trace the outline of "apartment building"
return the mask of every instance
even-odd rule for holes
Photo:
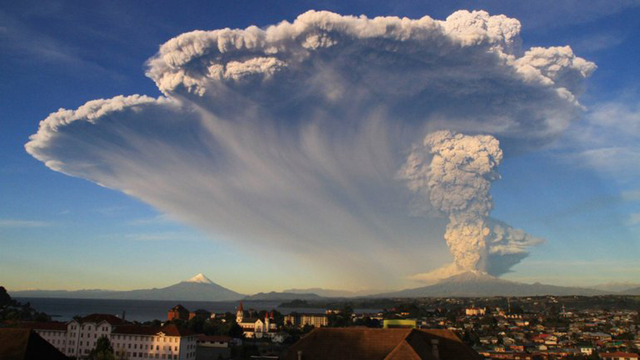
[[[186,360],[195,359],[197,335],[188,330],[172,325],[162,327],[151,327],[132,325],[113,315],[101,314],[93,314],[77,320],[73,320],[67,323],[56,322],[38,323],[24,323],[23,327],[31,328],[52,345],[69,357],[84,358],[96,347],[98,338],[105,336],[109,339],[117,355],[131,359],[149,359]]]

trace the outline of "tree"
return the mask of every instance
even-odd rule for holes
[[[108,338],[102,335],[97,341],[96,348],[91,351],[89,355],[89,360],[115,360],[114,352],[111,344]]]
[[[241,327],[235,322],[233,322],[230,327],[228,331],[227,335],[233,338],[242,338],[243,336],[243,331]]]

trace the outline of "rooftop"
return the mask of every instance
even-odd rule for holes
[[[479,355],[463,343],[453,332],[446,330],[388,329],[351,328],[319,328],[314,330],[291,347],[285,356],[284,360],[297,360],[300,351],[303,360],[329,359],[338,360],[390,360],[395,359],[434,360],[438,359],[443,360],[475,360],[480,359]],[[437,340],[437,345],[431,342]],[[433,356],[437,351],[438,357]]]

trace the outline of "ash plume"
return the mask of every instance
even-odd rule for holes
[[[84,179],[135,197],[173,218],[205,231],[212,239],[250,254],[265,250],[282,255],[282,269],[311,265],[318,280],[349,277],[351,284],[385,287],[407,276],[443,265],[452,250],[456,267],[501,274],[526,255],[526,248],[536,240],[488,217],[491,209],[490,185],[502,156],[532,151],[555,140],[583,111],[578,98],[595,65],[575,55],[569,46],[521,49],[519,20],[478,11],[457,11],[446,19],[349,16],[311,10],[291,22],[285,21],[265,28],[227,29],[188,32],[168,41],[148,60],[146,73],[164,95],[158,98],[136,95],[89,101],[75,110],[61,110],[48,116],[25,146],[27,152],[53,170]],[[411,150],[417,169],[401,182],[397,176]],[[416,195],[425,201],[413,201],[426,216],[412,217],[408,205]],[[449,151],[469,153],[469,165],[449,156]],[[458,198],[444,197],[447,186]],[[450,224],[434,215],[443,212]],[[458,175],[461,184],[448,179]]]
[[[499,223],[489,218],[493,203],[490,193],[491,183],[500,178],[497,169],[503,157],[503,153],[496,138],[490,135],[465,135],[449,131],[437,131],[426,136],[421,146],[414,146],[399,174],[401,178],[406,180],[409,189],[419,195],[414,202],[414,209],[419,212],[431,209],[445,214],[449,220],[444,237],[454,260],[452,264],[444,266],[433,273],[415,275],[417,279],[441,278],[467,271],[478,271],[495,275],[501,275],[527,255],[525,248],[543,241],[503,223]]]

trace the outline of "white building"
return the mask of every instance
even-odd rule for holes
[[[51,344],[67,356],[79,358],[86,357],[96,347],[98,338],[105,336],[109,339],[116,354],[131,359],[151,359],[184,360],[195,358],[196,342],[197,336],[189,330],[177,328],[174,324],[160,328],[129,325],[117,316],[102,314],[93,314],[78,320],[73,320],[67,323],[52,322],[44,323],[25,323],[24,326],[31,328]]]
[[[285,315],[284,320],[285,325],[294,326],[301,328],[305,326],[309,325],[313,326],[317,328],[321,327],[325,327],[329,325],[328,316],[323,314],[288,314],[290,315]]]
[[[474,307],[470,308],[466,308],[465,311],[466,316],[482,316],[486,314],[486,308],[477,308]]]
[[[267,312],[265,319],[251,318],[244,317],[244,312],[242,302],[240,302],[237,310],[236,321],[243,330],[243,333],[246,338],[254,338],[271,337],[276,334],[277,328],[273,318],[273,312]]]
[[[119,326],[115,328],[110,337],[113,348],[116,355],[128,359],[158,359],[181,360],[195,359],[197,343],[197,335],[188,330],[179,328],[174,324],[159,328],[131,325]]]

